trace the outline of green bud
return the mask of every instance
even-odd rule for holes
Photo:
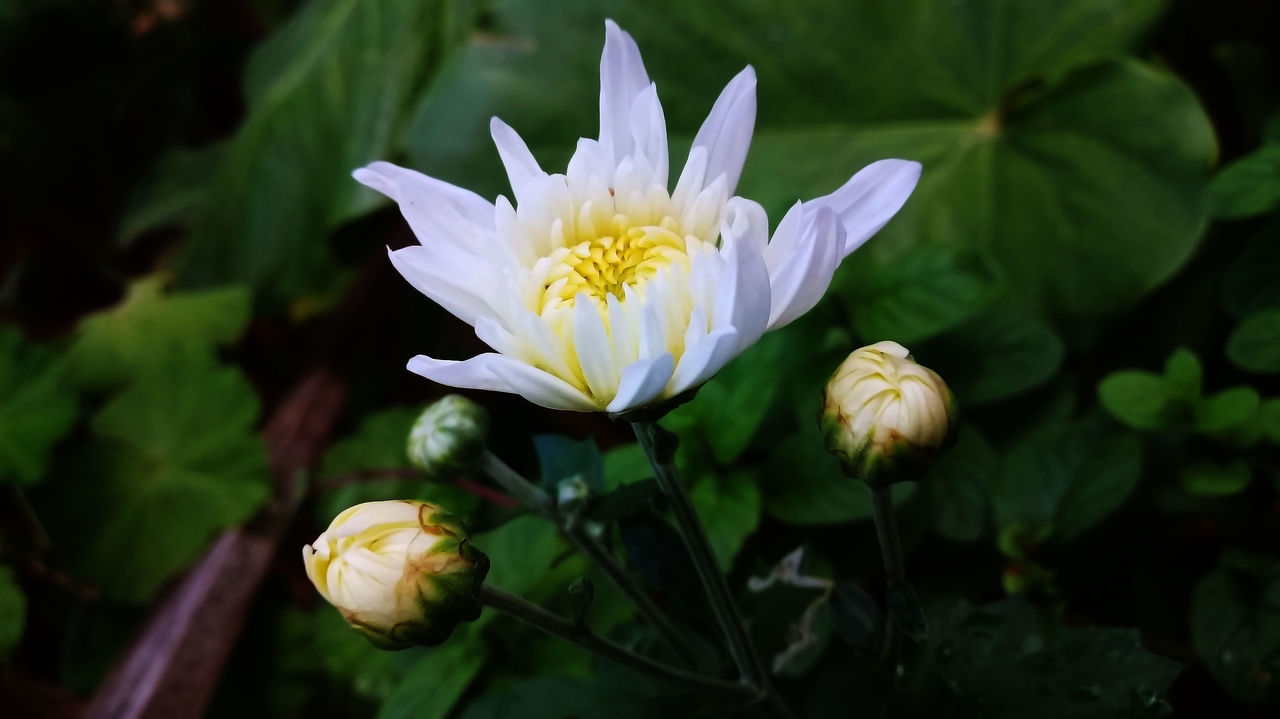
[[[450,394],[428,406],[416,421],[408,436],[407,455],[412,464],[435,478],[445,479],[470,471],[474,467],[485,450],[489,431],[489,417],[483,407],[459,395]]]
[[[321,595],[341,612],[346,621],[382,650],[443,643],[459,622],[476,620],[481,612],[480,589],[489,568],[489,559],[472,545],[462,522],[433,503],[395,500],[358,504],[339,514],[315,542],[302,548],[306,573]]]
[[[937,374],[915,362],[904,347],[894,342],[881,342],[852,352],[835,372],[826,387],[821,421],[828,450],[839,460],[846,475],[861,479],[873,486],[881,486],[917,477],[953,435],[957,407],[951,392]]]

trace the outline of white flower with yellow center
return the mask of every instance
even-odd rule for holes
[[[490,129],[513,189],[515,204],[501,196],[492,204],[472,192],[382,161],[354,171],[355,179],[395,200],[421,244],[390,253],[395,268],[420,291],[469,324],[494,351],[459,362],[417,356],[408,369],[445,385],[516,393],[541,406],[571,410],[620,412],[655,403],[696,388],[766,332],[792,321],[819,302],[841,260],[882,227],[903,204],[919,179],[919,163],[887,159],[867,166],[831,195],[793,205],[769,239],[767,215],[759,204],[734,195],[753,131],[756,107],[754,71],[748,66],[727,85],[697,134],[684,169],[670,192],[666,127],[661,105],[632,38],[608,20],[601,69],[600,140],[581,139],[564,175],[544,172],[514,130],[494,117]]]

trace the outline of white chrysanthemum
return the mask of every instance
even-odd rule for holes
[[[766,332],[799,317],[821,299],[840,261],[882,227],[904,203],[919,178],[919,163],[884,159],[865,168],[832,194],[791,207],[769,240],[767,218],[760,204],[734,195],[753,131],[756,107],[754,72],[749,66],[727,85],[697,134],[684,169],[670,192],[666,126],[661,106],[633,39],[608,20],[601,64],[600,140],[581,139],[564,175],[543,172],[517,133],[495,117],[490,128],[513,189],[516,204],[501,196],[493,204],[471,192],[381,161],[355,171],[354,178],[396,200],[421,244],[390,253],[394,266],[419,290],[469,324],[494,351],[459,362],[417,356],[408,369],[445,385],[516,393],[539,405],[558,409],[619,412],[664,400],[697,387]]]

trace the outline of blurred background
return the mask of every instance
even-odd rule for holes
[[[1280,78],[1277,4],[1255,0],[910,0],[681,2],[378,0],[3,0],[0,11],[0,712],[6,716],[527,717],[695,715],[705,698],[680,696],[502,618],[485,617],[439,648],[380,653],[348,629],[307,583],[297,552],[342,508],[366,499],[410,497],[439,500],[470,521],[500,586],[569,612],[568,584],[594,572],[550,527],[493,500],[478,477],[431,485],[407,466],[403,438],[422,406],[447,391],[401,369],[413,354],[462,359],[483,349],[469,328],[415,292],[390,268],[385,251],[415,241],[397,211],[348,176],[367,161],[389,159],[493,197],[508,190],[487,126],[496,113],[518,130],[546,168],[563,168],[578,137],[597,135],[598,62],[606,16],[634,34],[662,99],[677,166],[720,88],[747,63],[758,71],[759,122],[739,194],[761,201],[775,222],[793,201],[828,193],[867,162],[891,156],[923,162],[923,180],[899,217],[845,263],[820,307],[742,356],[663,424],[681,435],[680,462],[721,561],[742,598],[783,692],[803,716],[859,715],[884,691],[870,671],[883,582],[865,488],[843,477],[823,449],[815,415],[827,376],[853,347],[895,339],[950,382],[965,416],[960,437],[922,483],[896,488],[911,576],[931,618],[931,637],[910,662],[902,716],[1273,716],[1280,698]],[[603,495],[648,476],[628,431],[600,416],[544,411],[512,396],[473,393],[494,415],[496,453],[551,486],[571,468]],[[652,507],[616,510],[608,539],[691,634],[712,626],[671,528]],[[600,580],[587,617],[599,633],[644,648],[653,638]],[[831,591],[745,589],[797,547],[805,550],[802,573],[830,579]]]

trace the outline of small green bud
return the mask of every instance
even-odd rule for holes
[[[915,478],[936,455],[951,436],[957,409],[954,398],[939,375],[915,362],[900,344],[885,341],[856,350],[836,370],[826,388],[821,419],[827,448],[839,460],[846,475],[862,479],[874,487]]]
[[[344,510],[313,543],[302,548],[306,573],[321,595],[341,612],[346,621],[382,650],[443,643],[459,622],[476,620],[481,612],[480,589],[489,568],[489,559],[472,545],[462,522],[435,504],[417,501],[395,500],[363,503]]]
[[[489,431],[489,417],[484,408],[460,395],[450,394],[428,406],[416,421],[408,436],[407,454],[411,464],[436,478],[445,479],[472,470],[485,450]]]

